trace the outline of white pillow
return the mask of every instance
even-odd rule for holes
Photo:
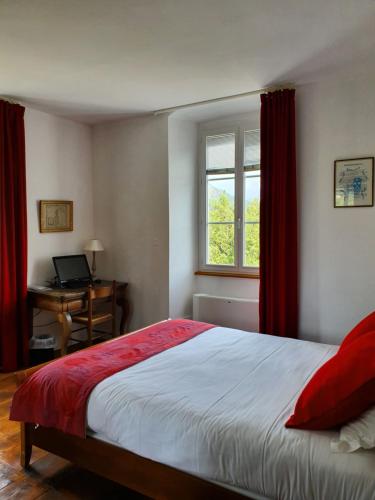
[[[349,453],[357,450],[361,448],[366,449],[375,448],[375,406],[360,415],[361,416],[348,424],[343,426],[340,431],[339,440],[331,440],[331,451],[335,453]]]

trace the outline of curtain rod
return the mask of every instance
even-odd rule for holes
[[[271,92],[273,91],[293,88],[295,87],[291,84],[278,85],[280,86],[267,87],[243,93],[236,94],[205,100],[179,105],[173,107],[160,109],[153,112],[154,116],[167,113],[170,113],[177,110],[189,108],[206,104],[230,100],[260,94],[264,92]]]
[[[18,102],[13,99],[9,97],[1,96],[0,94],[0,100],[2,100],[10,103],[11,104],[19,104],[19,102]]]

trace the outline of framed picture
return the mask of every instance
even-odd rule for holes
[[[58,232],[73,231],[73,201],[49,200],[41,200],[39,208],[40,228],[40,233],[53,232]]]
[[[334,208],[359,207],[370,207],[374,205],[373,193],[374,183],[374,157],[340,160],[335,160],[334,177]]]

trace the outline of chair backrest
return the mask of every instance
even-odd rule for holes
[[[88,297],[92,300],[103,298],[111,297],[116,289],[116,282],[112,282],[114,283],[111,285],[105,286],[101,286],[96,288],[91,285],[89,286],[88,291]]]
[[[112,297],[112,313],[115,314],[116,302],[116,297],[117,285],[115,279],[111,285],[105,286],[101,286],[96,288],[89,284],[88,293],[88,313],[91,318],[93,311],[93,303],[96,299],[100,299],[110,297]]]

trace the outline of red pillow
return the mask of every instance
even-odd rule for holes
[[[367,316],[356,325],[346,336],[340,346],[340,351],[344,347],[351,343],[359,337],[366,333],[370,331],[375,331],[375,311]]]
[[[371,331],[352,341],[346,349],[341,350],[318,369],[303,390],[296,404],[294,413],[286,423],[286,427],[316,430],[330,429],[341,425],[358,416],[369,407],[375,403],[375,331]]]

